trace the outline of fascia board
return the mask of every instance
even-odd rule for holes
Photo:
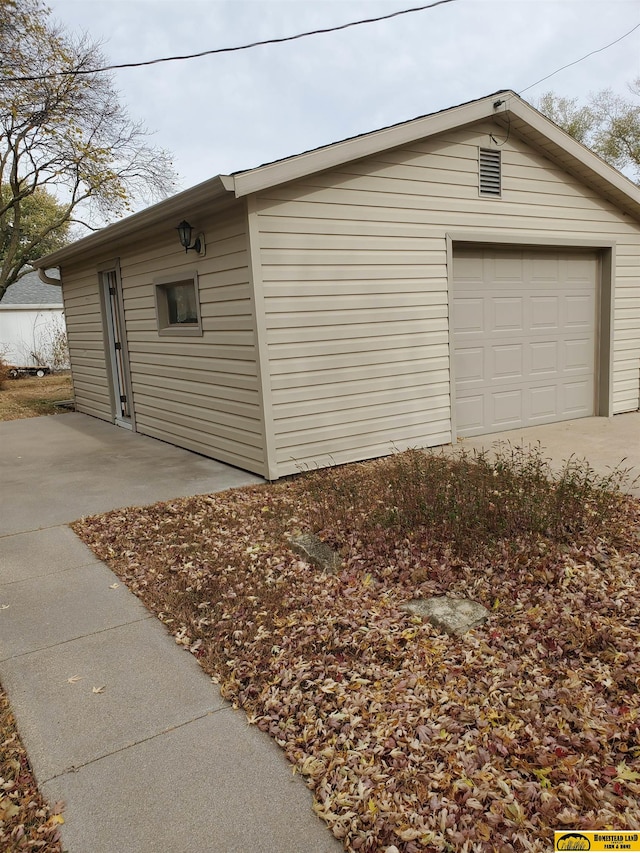
[[[503,125],[511,113],[544,137],[551,143],[550,157],[564,152],[569,158],[557,157],[558,162],[568,168],[570,161],[577,162],[601,182],[600,191],[613,190],[614,201],[621,202],[619,194],[632,203],[628,205],[637,217],[640,213],[640,190],[635,184],[524,101],[514,92],[509,90],[494,94],[484,99],[352,139],[232,176],[229,186],[238,198],[257,192],[371,155],[470,124],[492,116],[500,117]]]
[[[235,178],[231,175],[219,175],[218,177],[226,191],[235,193]]]
[[[352,161],[481,120],[498,112],[493,105],[496,100],[504,100],[507,95],[503,93],[474,102],[345,141],[337,143],[279,162],[234,175],[236,197],[244,196]]]
[[[224,197],[230,194],[229,177],[219,175],[121,220],[50,254],[31,262],[36,269],[54,267],[75,256],[97,250],[111,242],[123,237],[130,237],[132,232],[153,226],[172,216],[188,216],[188,208],[195,208]]]
[[[574,139],[542,114],[530,106],[515,94],[510,93],[505,98],[505,109],[525,122],[533,129],[544,135],[549,141],[565,151],[614,188],[623,193],[640,206],[640,189],[630,180],[617,170],[609,165],[581,143]]]

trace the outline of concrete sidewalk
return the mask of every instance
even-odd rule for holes
[[[270,737],[248,725],[243,712],[233,710],[189,654],[177,646],[162,625],[65,525],[83,515],[258,482],[257,477],[79,414],[0,423],[0,480],[3,492],[0,548],[0,680],[9,697],[37,779],[49,801],[66,801],[63,846],[70,853],[233,853],[326,853],[343,849],[311,810],[311,795]]]

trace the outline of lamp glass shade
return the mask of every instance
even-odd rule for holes
[[[179,239],[181,244],[185,249],[189,248],[191,243],[192,227],[186,220],[180,222],[177,228],[179,235]]]

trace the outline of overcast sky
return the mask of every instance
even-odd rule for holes
[[[131,116],[154,130],[153,143],[172,152],[182,190],[217,174],[239,170],[510,88],[518,92],[563,65],[615,40],[640,22],[640,0],[456,0],[436,8],[286,44],[260,47],[231,54],[115,72],[114,81]],[[424,0],[131,0],[48,0],[55,18],[72,30],[85,31],[102,43],[107,58],[115,64],[236,45],[349,22],[423,4]],[[624,40],[522,93],[531,102],[548,90],[582,100],[604,87],[629,96],[627,84],[640,76],[640,28]]]

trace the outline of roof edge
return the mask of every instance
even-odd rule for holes
[[[513,116],[551,143],[548,155],[562,160],[563,167],[583,180],[590,178],[596,189],[630,212],[636,219],[640,220],[640,188],[618,170],[611,166],[520,97],[515,91],[507,89],[498,91],[479,99],[367,133],[230,175],[218,175],[96,232],[33,262],[32,266],[38,269],[53,267],[81,252],[94,251],[113,240],[131,234],[132,230],[155,225],[167,217],[188,215],[187,206],[195,206],[223,198],[237,199],[366,157],[492,117],[506,124]]]
[[[152,226],[172,215],[185,216],[184,208],[188,205],[194,206],[223,197],[233,192],[233,179],[226,175],[218,175],[105,227],[62,248],[31,262],[32,266],[38,270],[57,266],[65,260],[81,251],[87,252],[99,249],[103,245],[117,238],[130,234],[132,230]]]
[[[8,311],[12,310],[19,311],[63,311],[64,307],[62,302],[52,303],[8,303],[0,302],[0,311]]]
[[[640,206],[640,187],[582,143],[573,138],[569,134],[538,110],[529,104],[514,92],[508,92],[509,97],[514,99],[512,103],[505,104],[505,112],[510,112],[527,123],[534,129],[546,136],[551,142],[566,150],[568,154],[574,157],[603,179],[620,191],[628,196]]]
[[[491,117],[500,117],[502,122],[508,122],[511,116],[515,116],[548,139],[553,145],[567,153],[575,162],[613,189],[616,200],[620,204],[620,194],[629,202],[628,206],[636,217],[640,220],[640,188],[618,170],[611,166],[524,100],[514,90],[501,90],[483,98],[348,139],[233,175],[236,198],[257,192],[365,157],[369,156]]]
[[[504,90],[476,100],[354,137],[246,171],[234,174],[236,197],[240,197],[321,171],[339,166],[347,162],[368,156],[477,121],[500,112],[500,108],[493,105],[499,100],[502,106],[508,96],[518,96],[511,90]]]

